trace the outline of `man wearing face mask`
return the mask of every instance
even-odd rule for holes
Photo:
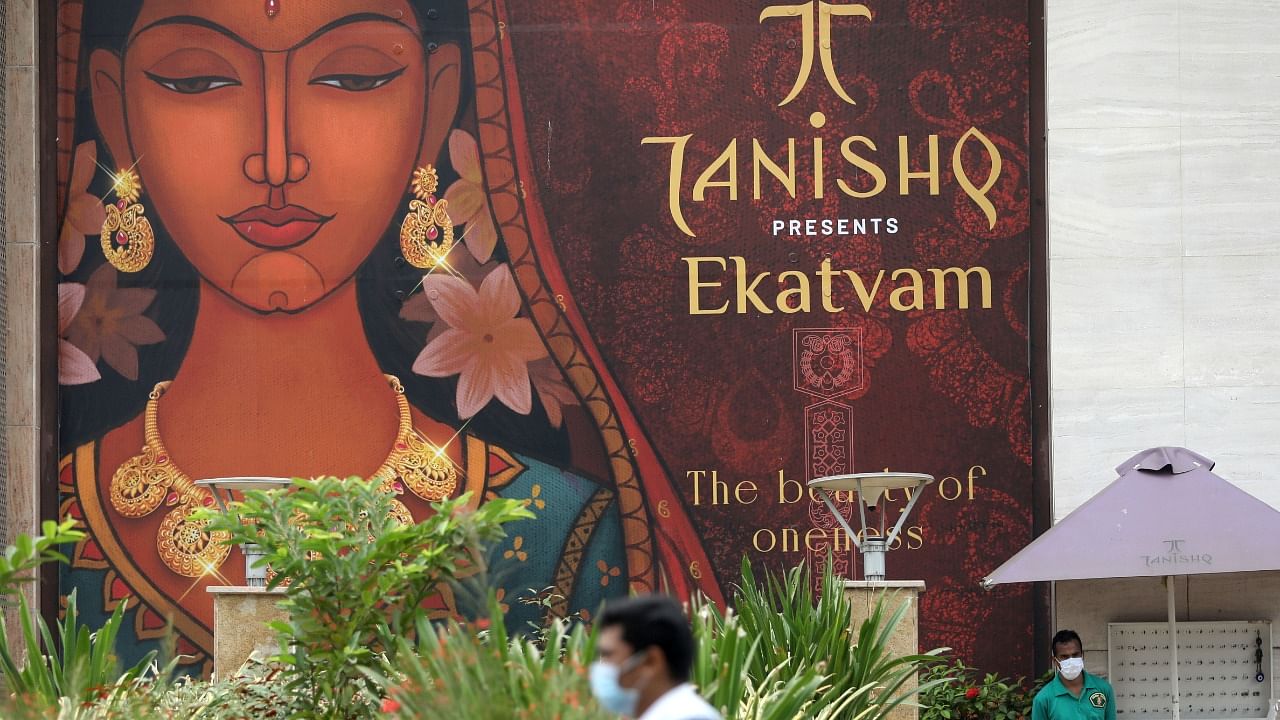
[[[1033,703],[1032,720],[1116,720],[1115,698],[1112,688],[1106,681],[1084,671],[1082,642],[1078,634],[1070,630],[1061,630],[1054,637],[1051,644],[1052,660],[1057,675],[1036,696]]]
[[[590,681],[593,694],[604,708],[615,713],[640,720],[721,720],[720,714],[700,697],[694,687],[688,682],[695,651],[692,633],[681,606],[671,598],[659,596],[643,596],[608,603],[598,622],[597,659],[590,669]]]

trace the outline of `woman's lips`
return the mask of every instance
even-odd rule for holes
[[[278,209],[259,204],[234,215],[220,218],[226,222],[243,238],[251,244],[264,249],[281,250],[298,246],[310,239],[333,215],[325,216],[298,205],[288,205]]]

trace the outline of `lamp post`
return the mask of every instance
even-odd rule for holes
[[[234,500],[232,492],[239,491],[270,489],[288,487],[291,483],[291,479],[276,477],[226,477],[199,480],[195,482],[196,486],[208,488],[223,512],[230,512],[228,503]],[[249,587],[265,587],[267,583],[266,566],[254,567],[256,561],[265,554],[257,544],[242,544],[241,548],[245,565],[245,584]]]
[[[807,483],[810,488],[818,491],[823,500],[840,525],[844,528],[863,557],[863,573],[866,581],[883,581],[885,577],[885,554],[889,546],[898,536],[907,518],[920,496],[920,489],[934,481],[933,476],[927,474],[895,472],[874,472],[829,476],[812,479]],[[872,536],[867,521],[866,510],[870,508],[874,512],[886,491],[902,489],[910,494],[910,499],[889,533],[885,535],[882,521],[878,536]],[[833,494],[838,491],[855,492],[857,496],[862,532],[854,531],[833,502]]]

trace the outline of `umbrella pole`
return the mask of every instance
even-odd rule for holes
[[[1180,720],[1180,694],[1179,687],[1178,652],[1175,601],[1175,591],[1174,576],[1166,576],[1168,622],[1170,642],[1170,663],[1172,702],[1172,720]]]

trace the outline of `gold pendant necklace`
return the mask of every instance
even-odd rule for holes
[[[164,444],[158,428],[158,404],[172,381],[157,383],[149,396],[144,418],[144,445],[140,452],[122,464],[114,473],[110,486],[111,504],[124,517],[139,518],[150,514],[163,505],[177,506],[164,517],[157,533],[157,548],[163,562],[177,574],[194,578],[209,574],[225,561],[229,552],[227,533],[205,531],[205,523],[192,517],[195,510],[214,504],[211,491],[196,485],[174,462]],[[458,471],[443,449],[434,447],[413,428],[410,406],[398,377],[385,375],[396,398],[399,420],[396,438],[387,458],[369,479],[382,481],[382,490],[399,495],[405,487],[424,500],[434,502],[450,496],[457,487]],[[401,501],[393,498],[391,515],[404,524],[413,523],[412,514]]]

